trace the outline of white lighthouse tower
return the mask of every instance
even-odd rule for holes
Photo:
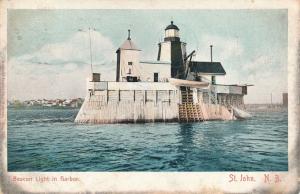
[[[120,46],[116,52],[117,54],[117,62],[116,77],[116,81],[119,82],[124,82],[122,81],[129,82],[135,82],[139,81],[140,77],[140,65],[139,63],[140,49],[138,49],[131,39],[130,34],[130,30],[128,30],[128,37],[126,41]]]
[[[165,34],[164,41],[158,44],[159,48],[157,61],[162,61],[171,62],[171,77],[175,77],[180,78],[184,70],[184,60],[186,56],[186,43],[180,41],[179,33],[179,29],[171,20],[171,24],[166,27],[165,30]]]

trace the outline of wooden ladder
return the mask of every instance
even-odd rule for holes
[[[202,107],[198,104],[194,104],[193,101],[193,91],[186,87],[182,87],[181,90],[182,103],[178,105],[179,107],[179,121],[182,122],[193,122],[202,121],[204,120],[204,116],[202,111]]]
[[[202,106],[199,104],[195,105],[197,106],[197,112],[199,116],[199,120],[201,121],[205,121],[204,115],[202,110]]]

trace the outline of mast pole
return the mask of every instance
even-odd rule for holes
[[[272,92],[271,95],[271,106],[273,104],[272,97]]]
[[[91,74],[93,77],[93,72],[92,59],[92,48],[91,43],[92,45],[91,41],[91,37],[90,28],[89,29],[89,39],[90,53],[90,59],[91,65],[90,63],[91,69]]]

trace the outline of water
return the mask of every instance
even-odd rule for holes
[[[241,121],[210,121],[199,123],[182,124],[178,123],[123,124],[91,125],[81,125],[72,123],[79,109],[58,109],[52,108],[38,109],[28,108],[18,109],[8,108],[8,171],[15,171],[288,171],[288,160],[287,151],[288,141],[287,112],[255,112],[252,119]]]

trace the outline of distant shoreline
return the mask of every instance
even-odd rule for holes
[[[77,106],[72,106],[50,105],[52,106],[42,104],[36,105],[30,105],[22,103],[17,103],[19,104],[9,104],[7,107],[11,109],[47,109],[51,108],[60,109],[78,109],[81,107],[82,103],[80,103],[74,104]],[[286,109],[287,111],[288,107],[278,103],[279,104],[245,104],[245,110],[250,111],[258,111],[262,110],[275,111],[281,111]]]
[[[255,111],[266,110],[271,112],[276,111],[281,111],[288,110],[288,106],[282,105],[284,104],[276,104],[245,104],[245,109],[248,111]]]
[[[63,107],[77,108],[81,107],[82,104],[84,100],[83,98],[75,98],[73,99],[44,99],[30,100],[22,101],[18,100],[8,101],[8,107],[54,107],[65,108]]]
[[[48,106],[23,106],[25,105],[21,106],[15,106],[11,105],[6,107],[9,109],[80,109],[80,107],[76,107],[64,106],[65,107],[59,106],[50,106],[52,107]]]

